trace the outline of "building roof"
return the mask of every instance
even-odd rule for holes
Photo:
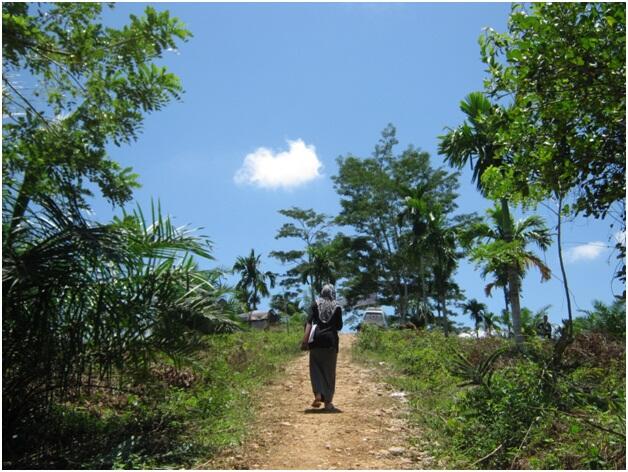
[[[270,313],[269,311],[256,310],[250,312],[239,314],[238,317],[241,321],[263,321],[269,319]]]

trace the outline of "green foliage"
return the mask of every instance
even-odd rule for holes
[[[75,200],[84,207],[86,195],[90,195],[88,182],[94,183],[112,204],[121,204],[130,200],[137,176],[108,157],[107,145],[133,142],[141,129],[144,113],[160,110],[171,100],[180,98],[182,90],[178,77],[154,63],[168,49],[176,48],[177,40],[187,40],[191,35],[176,18],[147,6],[142,17],[131,16],[130,23],[120,29],[106,28],[100,23],[101,3],[66,3],[52,4],[12,3],[3,3],[3,115],[8,118],[3,124],[3,191],[15,195],[9,229],[17,225],[31,203],[40,204],[44,198],[59,197]],[[13,236],[3,233],[10,241]]]
[[[333,177],[336,190],[340,196],[342,209],[337,219],[339,224],[352,227],[356,236],[338,236],[339,245],[344,248],[349,263],[343,264],[341,274],[345,279],[343,283],[343,294],[351,303],[376,293],[380,302],[395,306],[400,317],[407,318],[410,306],[425,306],[430,295],[444,315],[447,300],[456,296],[459,291],[450,277],[456,266],[455,234],[454,227],[465,219],[456,220],[451,216],[456,208],[457,174],[431,167],[429,155],[411,146],[399,154],[394,153],[397,142],[395,127],[391,124],[384,129],[372,155],[365,158],[349,155],[338,159],[338,174]]]
[[[624,339],[626,332],[626,310],[625,301],[616,300],[609,306],[598,300],[593,301],[593,310],[583,311],[586,316],[574,318],[574,333],[589,331],[601,333],[619,339]]]
[[[508,22],[508,33],[499,33],[489,28],[480,39],[481,54],[489,75],[485,82],[486,93],[492,98],[511,97],[513,102],[507,111],[507,118],[492,129],[498,143],[497,152],[502,161],[486,179],[483,184],[494,198],[506,197],[537,202],[551,195],[562,199],[570,192],[574,192],[577,200],[571,211],[598,218],[613,213],[625,231],[625,141],[626,25],[624,5],[617,3],[584,3],[514,5]],[[620,262],[625,260],[625,247],[617,243]],[[625,261],[617,274],[625,282]]]
[[[478,363],[473,363],[462,353],[455,351],[456,358],[453,363],[451,370],[453,374],[464,379],[464,380],[459,386],[479,385],[490,390],[491,386],[491,380],[494,373],[494,364],[500,355],[506,352],[507,348],[501,348],[489,354]]]
[[[233,267],[233,272],[239,272],[240,278],[236,286],[242,301],[246,306],[247,311],[255,310],[262,297],[270,296],[266,280],[268,280],[270,288],[274,288],[275,284],[276,275],[270,271],[262,272],[260,267],[261,265],[261,255],[256,255],[253,248],[249,256],[243,257],[238,257]]]
[[[412,409],[412,418],[423,432],[416,441],[451,468],[525,469],[529,468],[564,469],[600,468],[623,469],[625,462],[625,345],[616,341],[579,337],[571,344],[556,344],[538,339],[525,344],[524,355],[514,348],[510,342],[499,338],[467,339],[445,338],[437,332],[376,330],[367,328],[360,332],[356,346],[361,360],[385,361],[392,369],[387,380],[395,386],[405,391]],[[460,378],[465,379],[466,389],[457,388]]]
[[[150,224],[139,209],[107,225],[95,224],[84,219],[78,207],[69,205],[60,206],[52,200],[44,200],[37,212],[28,210],[22,223],[14,233],[13,246],[3,251],[3,431],[5,439],[35,422],[54,405],[93,387],[119,388],[130,379],[142,376],[157,357],[165,355],[177,362],[198,347],[198,331],[237,330],[237,325],[225,317],[219,303],[226,291],[219,285],[220,271],[199,271],[190,254],[211,258],[209,241],[186,227],[175,228],[169,219],[162,216],[160,208],[152,207]]]
[[[329,256],[330,248],[327,246],[329,242],[329,235],[327,230],[331,224],[330,218],[326,215],[317,213],[312,209],[301,209],[297,207],[286,208],[278,212],[294,221],[283,224],[274,239],[293,238],[299,240],[305,245],[303,249],[284,251],[271,251],[270,256],[278,259],[283,264],[291,264],[279,285],[285,287],[290,298],[294,298],[302,293],[301,284],[310,284],[310,298],[313,300],[322,287],[323,280],[335,282],[334,268],[330,266],[331,261]]]
[[[46,422],[34,423],[30,428],[16,432],[16,438],[6,438],[3,453],[3,466],[13,468],[71,468],[104,469],[114,468],[139,469],[193,467],[205,463],[222,448],[240,443],[244,438],[256,406],[254,392],[276,374],[287,360],[298,353],[300,331],[291,329],[291,333],[255,331],[209,336],[202,339],[202,348],[185,367],[176,367],[169,359],[161,358],[151,365],[150,374],[142,383],[128,384],[126,390],[95,389],[86,391],[71,401],[56,405]]]

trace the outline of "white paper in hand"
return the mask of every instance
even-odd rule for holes
[[[311,329],[310,332],[309,336],[308,343],[312,343],[314,339],[314,334],[317,327],[317,324],[313,324]]]

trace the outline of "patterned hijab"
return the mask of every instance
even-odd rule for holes
[[[332,317],[334,313],[337,306],[338,306],[335,300],[335,290],[332,284],[327,284],[323,286],[321,291],[320,296],[317,301],[317,305],[320,319],[322,323],[328,323]]]

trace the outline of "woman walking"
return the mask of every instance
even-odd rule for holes
[[[335,390],[336,366],[339,344],[338,332],[343,328],[342,310],[335,300],[335,291],[333,285],[327,284],[322,288],[320,296],[312,305],[310,314],[307,321],[302,346],[304,350],[309,349],[309,365],[312,388],[315,398],[311,406],[317,408],[323,403],[326,411],[339,412],[332,402]]]

